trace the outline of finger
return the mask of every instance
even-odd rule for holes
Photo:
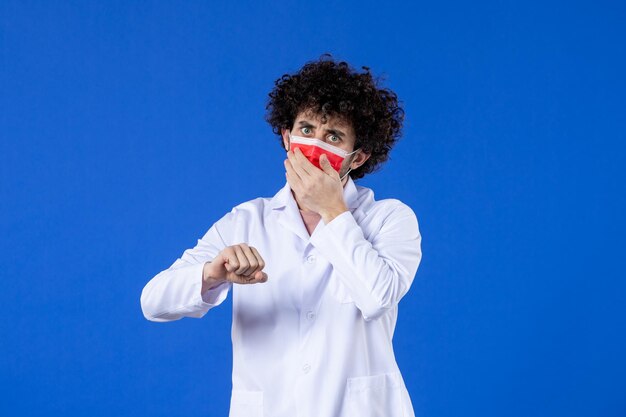
[[[237,256],[239,264],[239,268],[235,269],[234,273],[238,275],[242,275],[248,270],[249,266],[248,260],[247,257],[239,245],[238,245],[233,246],[233,247]]]
[[[232,246],[231,246],[224,249],[222,253],[222,257],[225,262],[224,266],[227,272],[232,272],[239,267],[239,263],[238,258],[235,251]]]
[[[285,160],[285,165],[288,178],[293,186],[295,186],[297,192],[302,186],[302,180],[295,170],[294,169],[290,161],[289,160]]]
[[[318,169],[305,157],[300,148],[296,148],[293,152],[294,159],[296,160],[297,164],[307,175],[312,175],[314,171]]]
[[[296,183],[296,180],[294,180],[292,175],[296,175],[294,174],[289,174],[287,171],[286,173],[286,177],[289,184],[291,188],[296,194],[300,194],[301,186],[301,182],[300,184]]]
[[[258,262],[255,255],[247,244],[241,244],[240,247],[243,251],[248,260],[249,268],[242,274],[246,276],[251,276],[255,273],[258,268]]]
[[[233,275],[233,276],[230,280],[235,283],[240,284],[248,284],[253,283],[252,280],[252,278],[246,276],[240,275]]]
[[[285,169],[295,178],[301,179],[300,178],[300,177],[296,170],[295,169],[293,164],[291,161],[291,159],[288,159],[284,160]]]
[[[257,260],[258,264],[259,265],[258,270],[262,271],[265,267],[265,262],[264,260],[259,253],[256,248],[252,247],[250,247],[250,249],[254,254]]]
[[[265,273],[261,271],[257,271],[254,275],[255,283],[262,283],[267,282],[268,279],[268,275]]]
[[[246,285],[247,284],[253,284],[266,282],[268,278],[266,274],[262,272],[258,271],[255,274],[249,277],[243,276],[236,276],[235,281],[233,281],[237,283]]]
[[[288,172],[285,172],[285,177],[290,186],[291,189],[297,193],[298,192],[297,188],[294,184],[292,178],[291,180],[290,176]]]
[[[297,158],[293,151],[289,151],[287,155],[288,155],[288,159],[291,164],[291,165],[298,174],[300,178],[304,179],[310,175],[301,165],[302,165]]]
[[[329,175],[334,176],[334,174],[338,174],[336,170],[334,169],[330,163],[330,162],[325,154],[320,155],[320,165],[322,169],[325,173]]]

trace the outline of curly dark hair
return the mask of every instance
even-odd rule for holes
[[[281,128],[291,129],[299,112],[311,110],[322,117],[322,122],[326,123],[327,116],[334,117],[351,124],[357,137],[354,149],[361,147],[363,151],[371,155],[367,161],[349,174],[354,180],[379,169],[388,158],[388,154],[401,135],[402,123],[404,119],[404,110],[400,107],[397,95],[391,90],[379,87],[379,81],[373,78],[368,67],[362,66],[365,72],[357,73],[346,61],[336,62],[329,53],[323,55],[316,61],[309,61],[295,74],[286,74],[275,81],[275,87],[269,94],[265,119],[271,126],[274,133],[281,136]]]

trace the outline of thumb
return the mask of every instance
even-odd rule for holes
[[[234,266],[229,262],[231,262],[229,257],[226,255],[222,255],[222,262],[221,262],[224,268],[227,272],[232,272],[235,270]]]
[[[229,264],[228,261],[228,259],[223,265],[226,271],[228,272],[232,272],[233,268],[232,265]]]
[[[333,175],[333,173],[337,173],[331,165],[326,154],[322,154],[320,157],[320,165],[323,171],[330,175]]]

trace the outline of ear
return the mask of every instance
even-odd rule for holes
[[[289,134],[289,130],[284,128],[281,128],[281,134],[282,136],[284,149],[287,151],[289,148],[289,137],[288,132]]]
[[[362,165],[370,158],[371,154],[360,151],[360,152],[357,153],[357,157],[354,159],[350,165],[353,171]]]

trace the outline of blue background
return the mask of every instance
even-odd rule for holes
[[[233,206],[259,196],[272,197],[284,183],[283,151],[264,119],[266,98],[276,79],[328,51],[358,68],[365,64],[400,96],[407,114],[403,137],[382,170],[357,182],[374,190],[377,198],[398,198],[414,208],[423,236],[423,260],[410,291],[401,302],[394,342],[398,361],[418,416],[626,416],[626,288],[623,271],[625,194],[624,184],[626,13],[624,2],[378,2],[196,2],[33,2],[0,0],[0,235],[2,319],[0,323],[0,416],[227,416],[231,390],[231,298],[202,318],[162,324],[149,322],[142,315],[138,298],[147,281],[171,264]]]

